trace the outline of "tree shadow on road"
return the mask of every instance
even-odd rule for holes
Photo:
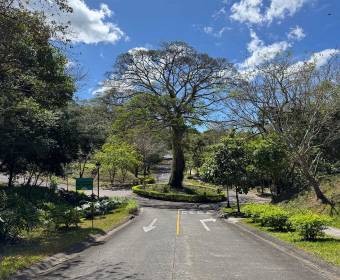
[[[142,280],[141,275],[137,273],[131,272],[132,270],[126,262],[120,262],[113,264],[108,262],[104,262],[97,264],[86,263],[78,259],[76,259],[66,262],[58,267],[55,271],[45,275],[39,277],[39,280],[54,280],[58,279],[73,280],[85,280],[110,279],[121,280],[125,279],[138,280]]]

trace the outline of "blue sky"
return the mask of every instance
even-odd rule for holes
[[[340,0],[192,0],[106,0],[102,2],[91,0],[69,0],[75,12],[71,15],[65,15],[62,20],[66,19],[71,21],[73,47],[69,52],[70,64],[79,64],[87,73],[87,77],[76,94],[80,98],[91,98],[96,90],[100,87],[100,83],[105,77],[105,73],[111,69],[117,55],[136,47],[157,48],[160,42],[177,40],[186,42],[202,52],[208,53],[212,56],[224,57],[236,64],[239,69],[244,70],[255,66],[267,59],[273,58],[281,51],[291,50],[298,60],[309,60],[313,58],[320,60],[326,59],[333,53],[338,52],[340,33]]]

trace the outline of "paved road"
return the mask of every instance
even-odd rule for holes
[[[177,280],[256,280],[315,280],[326,279],[316,270],[306,265],[301,261],[280,251],[269,244],[251,235],[232,224],[228,224],[219,220],[213,221],[214,217],[211,212],[144,208],[142,214],[134,222],[117,233],[105,243],[90,248],[82,252],[80,256],[67,263],[61,265],[54,271],[44,276],[39,276],[41,280],[73,279],[82,280],[102,279]],[[206,220],[205,225],[199,220]],[[145,225],[147,233],[142,229]]]

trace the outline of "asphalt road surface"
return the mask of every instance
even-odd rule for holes
[[[60,265],[53,271],[37,279],[46,280],[79,279],[77,280],[111,279],[170,280],[174,279],[183,280],[253,280],[314,280],[327,279],[319,271],[300,260],[279,250],[263,240],[257,238],[233,225],[214,218],[210,211],[157,209],[148,207],[143,209],[141,214],[135,221],[112,236],[107,242],[91,247],[72,260]]]

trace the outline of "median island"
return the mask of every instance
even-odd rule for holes
[[[139,185],[132,187],[133,192],[141,196],[151,198],[162,200],[170,201],[183,202],[193,202],[191,203],[200,202],[202,203],[207,202],[218,202],[225,201],[226,197],[224,192],[221,188],[197,184],[193,184],[189,182],[184,182],[183,188],[173,188],[166,184],[155,184]]]

